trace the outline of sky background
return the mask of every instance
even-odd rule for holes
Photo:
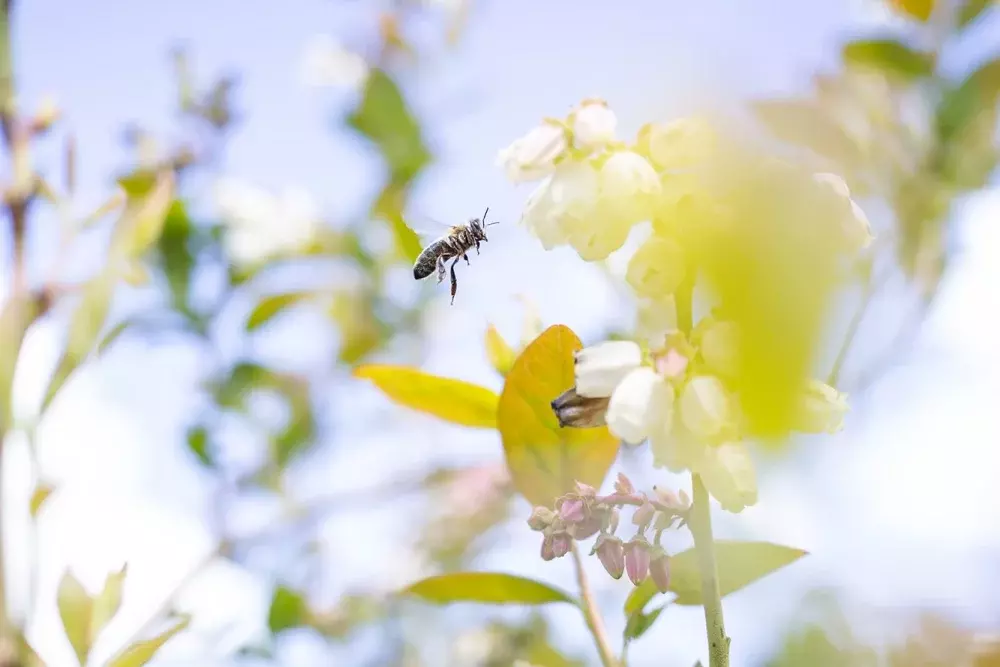
[[[600,2],[477,2],[459,48],[436,56],[410,85],[437,157],[413,198],[413,215],[452,221],[478,215],[486,205],[504,224],[460,278],[459,299],[449,308],[444,289],[435,303],[426,370],[501,388],[482,351],[482,333],[490,321],[510,340],[518,339],[524,311],[516,295],[529,295],[547,324],[566,323],[590,344],[608,322],[632,315],[615,290],[566,248],[548,253],[514,224],[531,186],[513,187],[494,164],[496,152],[546,115],[561,115],[583,97],[601,95],[619,115],[621,132],[632,135],[644,121],[692,112],[701,102],[799,91],[815,70],[832,68],[843,40],[884,23],[887,15],[872,2],[762,0],[750,11],[719,0],[691,4],[641,0],[616,7]],[[810,550],[811,557],[727,600],[726,619],[736,665],[752,665],[768,654],[808,585],[842,586],[854,602],[890,612],[928,605],[977,628],[1000,625],[1000,494],[994,492],[1000,434],[994,407],[1000,394],[999,293],[1000,189],[979,193],[955,209],[961,254],[907,364],[855,399],[846,431],[834,438],[807,438],[791,459],[762,473],[759,505],[717,520],[719,537],[753,536]],[[241,76],[236,101],[244,116],[224,156],[222,172],[272,188],[296,184],[309,188],[331,221],[359,213],[379,187],[380,167],[369,151],[337,126],[353,99],[350,91],[310,89],[300,79],[302,52],[316,34],[330,34],[361,50],[374,41],[371,3],[324,0],[142,3],[39,0],[18,5],[14,43],[20,100],[27,109],[54,92],[79,145],[79,212],[99,204],[128,157],[119,140],[124,122],[138,120],[151,130],[175,134],[171,47],[187,45],[202,84],[229,70]],[[86,367],[67,387],[37,431],[43,472],[60,487],[43,512],[38,550],[41,603],[28,634],[43,657],[58,667],[73,660],[55,609],[55,586],[68,566],[92,591],[125,560],[130,568],[122,611],[95,646],[95,658],[108,657],[213,546],[205,516],[210,498],[208,479],[191,463],[182,435],[199,400],[193,389],[205,360],[183,344],[126,339],[103,362]],[[395,408],[367,386],[332,393],[327,412],[340,426],[304,484],[313,493],[364,486],[436,463],[495,462],[502,455],[495,434],[471,433]],[[420,575],[398,551],[400,512],[420,514],[417,505],[334,515],[322,525],[338,577],[317,583],[325,600],[376,576],[387,587]],[[264,632],[271,585],[230,563],[211,567],[185,597],[199,627],[213,633],[219,666],[228,645]],[[15,604],[22,604],[31,552],[26,551],[27,455],[15,434],[4,467],[8,586]],[[633,665],[690,665],[704,653],[702,611],[671,608],[654,631],[630,651]],[[299,368],[327,362],[336,340],[308,313],[279,323],[254,342],[255,353]],[[572,589],[571,564],[538,562],[536,537],[516,520],[497,548],[477,566],[528,574]],[[60,344],[60,327],[47,321],[29,336],[17,373],[18,414],[29,415],[37,404]],[[990,52],[992,21],[952,53],[945,67],[960,73]],[[296,634],[279,647],[283,665],[320,664],[320,641]],[[552,611],[559,639],[589,657],[593,649],[573,611]],[[595,571],[613,637],[621,634],[617,610],[628,587]],[[190,664],[193,638],[173,643],[156,664]],[[48,141],[35,155],[43,173],[59,169],[59,141]],[[890,306],[869,324],[876,333],[896,312]],[[233,429],[228,452],[241,456],[241,433]],[[641,454],[622,462],[630,472],[643,466]],[[389,417],[388,426],[373,432],[370,419]],[[472,627],[476,618],[459,615],[455,627]],[[41,244],[31,250],[34,262],[47,259]],[[55,225],[52,215],[38,215],[37,225]],[[250,506],[250,524],[266,509]]]

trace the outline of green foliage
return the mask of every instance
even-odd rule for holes
[[[487,327],[485,339],[486,354],[491,364],[496,371],[503,376],[507,374],[513,366],[517,353],[502,337],[492,324]]]
[[[308,605],[302,594],[285,586],[278,586],[274,591],[268,614],[268,626],[272,633],[277,634],[284,630],[301,626],[307,623],[309,619],[309,610]]]
[[[572,490],[577,481],[599,487],[617,454],[620,442],[604,427],[589,429],[561,429],[550,405],[552,400],[574,384],[574,368],[573,353],[583,347],[579,339],[567,326],[555,325],[545,330],[520,353],[506,377],[497,412],[497,420],[506,459],[515,487],[533,505],[549,506],[558,497]]]
[[[958,13],[957,24],[960,29],[968,27],[977,21],[980,17],[991,5],[996,6],[995,0],[965,0],[960,7]]]
[[[504,605],[504,604],[535,605],[562,602],[574,603],[573,598],[563,591],[535,580],[504,573],[462,572],[435,576],[419,581],[404,589],[403,593],[419,597],[425,601],[437,604],[448,604],[460,602],[469,602]]]
[[[44,504],[55,491],[55,487],[50,484],[40,482],[36,487],[33,492],[29,502],[29,512],[32,517],[36,519]]]
[[[57,603],[60,616],[66,636],[81,666],[86,664],[90,648],[92,607],[93,602],[89,595],[80,582],[71,573],[66,571],[60,581],[57,593]]]
[[[891,76],[907,80],[921,79],[930,76],[934,71],[936,63],[936,54],[918,51],[896,39],[888,38],[859,40],[847,43],[842,50],[842,56],[845,62],[849,64],[876,69]]]
[[[291,292],[266,296],[261,299],[254,308],[249,317],[246,324],[246,330],[250,332],[255,331],[289,308],[313,297],[313,292]]]
[[[207,467],[211,468],[215,467],[215,461],[210,446],[208,430],[202,425],[192,427],[188,430],[186,438],[188,448],[201,464]]]
[[[107,667],[141,667],[149,663],[166,642],[174,636],[187,628],[191,621],[190,615],[183,615],[174,620],[169,628],[153,638],[134,643],[107,663]]]

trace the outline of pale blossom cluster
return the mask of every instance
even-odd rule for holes
[[[349,49],[339,41],[328,35],[322,34],[314,37],[306,44],[299,72],[300,80],[307,86],[317,88],[336,88],[359,89],[365,85],[370,73],[370,67],[362,55]]]
[[[215,183],[212,194],[217,213],[225,229],[224,244],[229,260],[237,267],[243,269],[252,268],[274,258],[289,256],[301,251],[312,243],[320,229],[321,217],[316,203],[307,190],[296,187],[289,187],[276,194],[235,178],[223,178]]]

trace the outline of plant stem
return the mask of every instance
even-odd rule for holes
[[[694,539],[701,577],[702,600],[704,609],[709,650],[709,667],[728,667],[730,638],[726,636],[712,530],[709,500],[709,495],[699,475],[692,475],[693,493],[690,527]]]
[[[620,667],[611,647],[608,635],[585,573],[577,544],[573,541],[571,549],[577,576],[581,599],[579,605],[598,650],[603,667]]]

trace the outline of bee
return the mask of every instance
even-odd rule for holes
[[[482,218],[471,218],[467,224],[452,226],[448,233],[429,244],[416,259],[413,269],[414,278],[421,281],[436,272],[439,285],[444,280],[446,269],[445,263],[450,260],[451,302],[453,306],[457,288],[457,279],[454,267],[460,259],[464,259],[469,266],[471,263],[467,254],[473,247],[479,255],[481,242],[488,242],[485,227],[500,224],[496,222],[486,223],[486,217],[490,208],[487,207]]]

